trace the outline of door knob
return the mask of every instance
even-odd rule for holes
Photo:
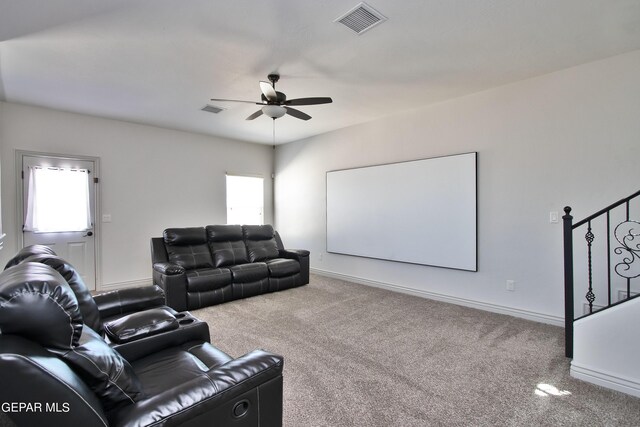
[[[87,233],[82,236],[85,237],[89,237],[93,235],[93,232],[92,231],[88,231]]]

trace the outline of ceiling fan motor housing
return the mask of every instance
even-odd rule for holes
[[[264,94],[261,94],[261,98],[263,102],[265,102],[269,104],[279,105],[283,104],[286,100],[286,96],[283,92],[276,91],[276,93],[277,97],[275,101],[270,101],[266,98]]]

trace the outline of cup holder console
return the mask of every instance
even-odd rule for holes
[[[175,313],[170,316],[176,320],[172,324],[174,328],[167,330],[159,331],[139,339],[126,342],[117,342],[110,338],[110,345],[114,346],[120,354],[127,359],[134,360],[139,358],[143,355],[147,354],[150,348],[161,349],[168,342],[210,341],[210,335],[208,325],[187,311]]]
[[[192,315],[188,311],[186,312],[181,312],[176,314],[175,317],[178,321],[179,325],[184,326],[192,324],[199,321],[199,320]]]

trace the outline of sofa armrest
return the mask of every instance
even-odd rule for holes
[[[309,257],[310,253],[308,250],[287,249],[289,250],[279,250],[279,256],[283,258],[296,259],[294,260],[300,261],[300,258],[307,257]]]
[[[279,250],[279,256],[282,258],[292,259],[298,261],[300,265],[300,285],[304,285],[309,283],[310,279],[310,252],[307,250],[302,250],[291,249],[287,250]]]
[[[159,262],[153,264],[153,270],[166,275],[176,275],[183,274],[185,271],[184,267],[180,266],[180,265],[168,262]]]
[[[251,425],[282,426],[282,381],[283,357],[260,350],[256,350],[204,373],[200,376],[178,386],[118,411],[110,421],[114,425],[181,425],[198,418],[214,420],[217,425],[229,425],[242,419],[246,421],[255,420]]]
[[[187,280],[185,272],[178,274],[166,274],[161,272],[154,268],[152,271],[153,281],[154,285],[159,286],[164,292],[166,300],[165,304],[179,312],[188,310],[187,303]]]
[[[125,314],[165,305],[165,296],[163,291],[159,286],[144,286],[133,288],[128,288],[105,292],[94,296],[100,315],[103,320],[109,317],[121,314]]]

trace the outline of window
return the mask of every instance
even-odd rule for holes
[[[39,167],[29,167],[27,205],[24,231],[50,232],[82,231],[91,228],[88,170],[74,169]]]
[[[228,175],[226,177],[227,224],[236,224],[259,225],[263,225],[263,211],[264,189],[263,178],[259,177]]]

